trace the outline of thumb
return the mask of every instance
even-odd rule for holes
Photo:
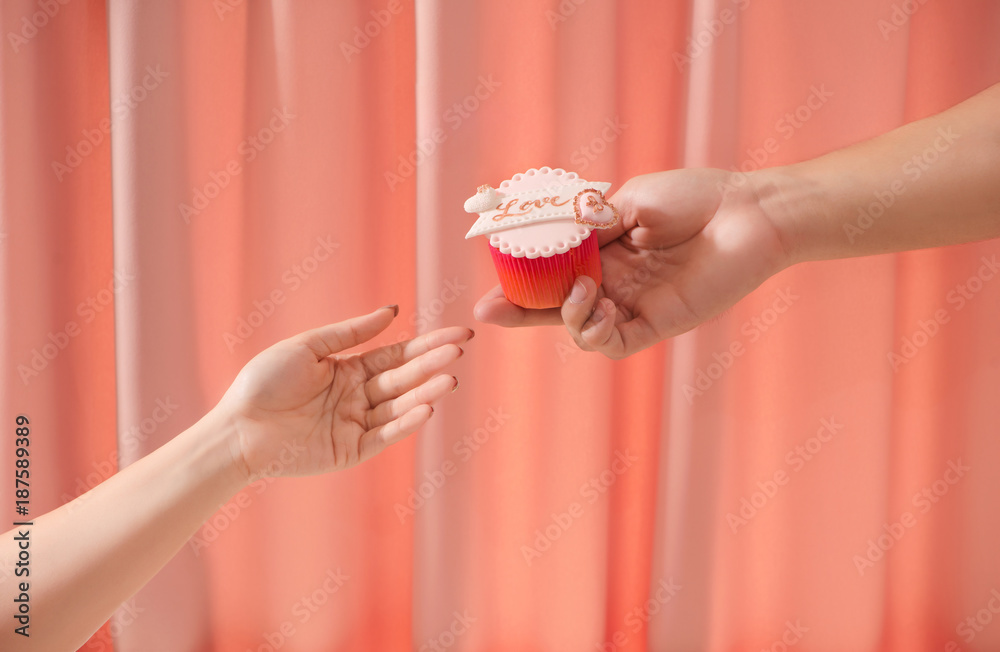
[[[304,344],[316,355],[319,360],[367,341],[374,337],[387,328],[398,313],[398,305],[389,305],[378,309],[371,313],[344,321],[324,326],[299,334],[293,338]]]

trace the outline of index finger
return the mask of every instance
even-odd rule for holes
[[[599,246],[602,247],[620,238],[633,225],[634,219],[631,212],[631,208],[627,192],[623,192],[624,186],[607,201],[612,205],[619,215],[619,219],[615,225],[609,228],[603,229],[595,229],[598,239]]]
[[[526,309],[516,305],[507,300],[503,293],[502,288],[498,285],[486,294],[479,300],[474,308],[474,317],[481,322],[494,324],[506,327],[521,327],[562,324],[562,319],[560,315],[560,308],[542,309]]]
[[[290,338],[307,346],[319,360],[367,341],[374,337],[387,328],[398,312],[398,306],[390,305],[378,309],[369,314],[330,324],[304,332]]]
[[[453,326],[438,329],[408,340],[383,346],[361,354],[360,359],[369,375],[372,376],[405,363],[433,349],[450,344],[462,345],[476,335],[473,330],[466,327]]]

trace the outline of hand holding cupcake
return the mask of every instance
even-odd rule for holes
[[[581,349],[598,351],[613,359],[621,358],[690,329],[724,311],[768,277],[784,267],[786,258],[772,222],[762,209],[754,188],[749,183],[736,193],[725,190],[732,173],[723,170],[693,169],[648,174],[629,179],[613,196],[614,209],[607,207],[596,193],[584,193],[579,200],[580,222],[591,220],[603,225],[609,211],[619,219],[612,228],[596,230],[577,249],[582,249],[589,240],[600,240],[600,272],[579,274],[560,308],[526,309],[509,299],[507,286],[486,292],[473,311],[479,321],[511,327],[563,324]],[[579,227],[575,213],[566,228]],[[498,192],[497,213],[503,200],[503,187]],[[604,185],[590,183],[588,187],[603,191]]]

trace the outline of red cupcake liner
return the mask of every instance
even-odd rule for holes
[[[580,276],[590,276],[599,286],[602,281],[602,275],[597,237],[592,233],[578,246],[566,252],[548,257],[528,258],[508,255],[489,244],[491,254],[505,295],[509,301],[524,308],[535,309],[560,307],[569,294],[575,279]]]

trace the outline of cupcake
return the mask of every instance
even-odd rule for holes
[[[593,230],[613,227],[619,220],[618,210],[607,201],[604,194],[612,184],[584,181],[576,173],[545,167],[518,174],[495,189],[487,185],[480,186],[477,193],[465,202],[466,213],[479,213],[479,218],[465,237],[488,236],[490,250],[504,293],[508,300],[522,307],[532,309],[558,307],[564,302],[578,276],[587,275],[600,284],[602,279],[598,242]]]

